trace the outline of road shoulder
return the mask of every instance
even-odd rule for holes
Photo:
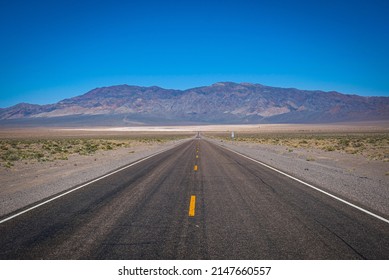
[[[26,206],[67,190],[108,173],[121,167],[158,152],[172,148],[186,141],[188,139],[167,142],[162,144],[142,145],[134,146],[130,148],[121,148],[108,151],[99,151],[92,155],[85,156],[79,155],[71,155],[65,162],[64,160],[49,162],[39,162],[32,164],[27,164],[20,162],[10,169],[0,168],[0,217],[6,215]]]
[[[296,149],[292,153],[286,148],[281,146],[223,141],[212,139],[206,139],[212,142],[219,145],[233,150],[260,161],[293,176],[339,196],[351,202],[364,207],[371,211],[384,216],[389,217],[389,186],[387,177],[383,171],[388,163],[368,161],[357,155],[352,155],[342,154],[335,152],[328,152],[312,149]]]

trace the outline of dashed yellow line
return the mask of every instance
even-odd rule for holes
[[[196,196],[194,195],[192,195],[190,200],[189,211],[189,215],[190,217],[194,217],[195,215],[195,208]]]
[[[198,165],[195,165],[194,167],[194,171],[197,171],[198,169]]]
[[[197,156],[196,154],[196,158],[199,158],[198,154]]]

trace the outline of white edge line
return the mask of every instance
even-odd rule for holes
[[[107,177],[126,169],[137,164],[162,153],[178,146],[183,143],[179,143],[179,144],[172,147],[170,147],[159,152],[153,154],[134,162],[119,169],[111,172],[95,179],[75,188],[54,197],[43,202],[33,206],[29,208],[15,214],[2,220],[0,220],[0,224],[1,224],[14,218],[32,210],[46,204],[59,198],[75,191],[91,184]]]
[[[277,169],[262,162],[249,157],[224,146],[218,145],[218,146],[230,151],[241,156],[259,164],[266,167],[287,177],[305,185],[324,194],[350,206],[359,210],[380,220],[389,224],[389,220],[385,218],[371,212],[354,204],[347,201],[334,195],[301,180],[290,175],[284,172]]]

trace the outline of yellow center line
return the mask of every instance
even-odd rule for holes
[[[192,195],[190,200],[189,211],[189,215],[190,217],[194,217],[195,215],[195,208],[196,196],[194,195]]]
[[[196,154],[196,158],[199,158],[198,154],[197,156]]]
[[[197,171],[198,170],[198,166],[196,164],[194,167],[194,171]]]

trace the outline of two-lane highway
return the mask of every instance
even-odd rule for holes
[[[195,138],[169,150],[127,167],[111,175],[100,179],[13,218],[0,223],[0,259],[365,259],[389,259],[389,224],[250,160],[200,138]]]

